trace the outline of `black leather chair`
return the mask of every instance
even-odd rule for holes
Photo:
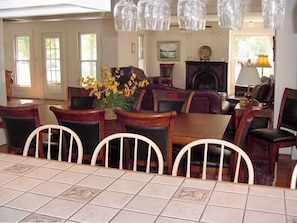
[[[55,115],[57,119],[59,124],[67,127],[73,130],[80,138],[82,142],[83,148],[83,163],[87,163],[90,164],[91,158],[94,150],[97,145],[100,141],[105,135],[105,123],[104,116],[105,110],[67,110],[61,109],[51,106],[50,109]],[[100,159],[103,157],[99,157]]]
[[[254,148],[254,143],[260,144],[268,148],[269,158],[269,171],[272,175],[274,171],[275,163],[278,158],[279,149],[285,147],[296,146],[296,137],[293,132],[297,131],[297,89],[284,88],[284,91],[281,103],[277,126],[276,128],[264,128],[254,129],[249,132],[248,143],[249,153],[252,157],[252,148]]]
[[[117,116],[117,120],[122,124],[122,132],[128,132],[143,135],[149,138],[157,144],[161,151],[164,159],[164,172],[171,174],[172,168],[172,158],[173,154],[172,149],[173,134],[174,122],[174,118],[176,115],[176,111],[170,112],[157,113],[147,112],[128,112],[116,109],[115,112]],[[126,159],[127,161],[127,168],[131,168],[131,161],[133,161],[133,154],[132,148],[126,151],[127,153]],[[138,154],[138,166],[145,166],[147,154]],[[157,167],[158,163],[156,162],[151,164],[151,167]]]

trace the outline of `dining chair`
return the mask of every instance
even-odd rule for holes
[[[292,189],[296,189],[297,175],[297,165],[296,163],[292,173],[290,187]]]
[[[90,91],[85,89],[81,87],[72,87],[68,86],[67,90],[68,94],[68,107],[71,109],[75,110],[75,109],[79,110],[86,109],[94,109],[96,106],[98,102],[98,101],[97,97],[93,96],[89,96]]]
[[[241,163],[243,159],[247,167],[248,171],[248,184],[254,184],[254,171],[252,163],[248,155],[238,146],[230,142],[220,139],[201,139],[192,142],[183,147],[176,157],[173,167],[172,174],[173,176],[177,176],[177,172],[181,162],[182,158],[186,155],[186,177],[191,177],[191,171],[192,149],[203,149],[204,153],[202,171],[202,179],[207,179],[207,173],[208,155],[207,157],[209,147],[215,145],[220,149],[220,159],[218,175],[217,181],[223,181],[224,156],[224,152],[227,148],[231,152],[236,153],[236,159],[234,159],[235,163],[235,170],[233,178],[233,183],[238,183],[240,173]]]
[[[259,144],[268,148],[268,153],[269,173],[273,174],[276,162],[278,158],[279,150],[280,148],[287,147],[296,146],[296,137],[294,133],[297,129],[297,89],[285,88],[283,94],[279,112],[277,126],[274,128],[260,128],[249,131],[248,138],[248,147],[249,149],[248,154],[252,157],[253,153],[254,143]]]
[[[32,145],[35,145],[35,158],[39,158],[39,151],[45,149],[46,151],[46,159],[52,159],[53,150],[58,150],[57,160],[60,161],[67,160],[67,162],[72,162],[75,158],[78,164],[82,164],[83,152],[83,148],[82,143],[78,135],[73,131],[69,128],[61,125],[50,124],[48,125],[43,125],[38,127],[34,130],[32,132],[28,137],[25,144],[23,152],[23,156],[28,156],[28,152]],[[39,141],[45,138],[46,138],[46,148],[40,147]]]
[[[172,149],[174,128],[174,119],[177,114],[175,111],[169,112],[160,113],[148,112],[130,112],[114,109],[117,116],[117,121],[121,124],[122,132],[134,133],[142,135],[147,137],[156,143],[160,149],[164,158],[164,166],[165,172],[171,174],[172,168],[172,157],[173,153]],[[130,169],[133,158],[133,153],[132,149],[128,149],[126,154],[127,168]],[[142,161],[146,160],[146,154],[138,154],[138,165],[143,166],[146,164]],[[157,167],[157,163],[152,161],[150,166]]]
[[[119,140],[119,148],[120,152],[119,163],[119,169],[123,169],[124,163],[124,150],[125,146],[132,147],[134,152],[133,159],[133,171],[137,171],[138,167],[138,153],[146,153],[147,155],[145,162],[146,163],[145,172],[147,173],[151,172],[151,162],[153,157],[157,157],[158,163],[158,174],[163,174],[164,165],[163,156],[161,151],[157,145],[150,139],[142,135],[131,133],[116,133],[111,135],[104,138],[98,145],[94,151],[91,162],[91,165],[94,166],[96,165],[97,158],[101,151],[104,149],[105,160],[104,165],[105,167],[109,167],[109,157],[110,151],[113,148],[112,141]]]
[[[212,178],[220,178],[220,168],[222,164],[222,173],[224,178],[230,180],[234,180],[236,169],[236,160],[237,156],[230,148],[221,149],[221,146],[209,144],[206,155],[207,159],[205,159],[205,152],[204,145],[196,146],[191,155],[191,170],[193,175],[195,174],[199,176],[201,175],[201,170],[204,165],[206,165],[209,173],[207,177],[212,176]],[[253,107],[253,100],[247,106],[243,113],[239,123],[232,143],[240,148],[245,151],[246,145],[246,141],[247,135],[253,120],[256,114],[260,111],[258,107],[257,108]],[[243,173],[239,172],[240,181],[245,181],[245,177]],[[179,174],[182,174],[183,171],[179,170]]]
[[[103,110],[93,110],[95,109],[87,110],[73,110],[61,109],[54,106],[50,106],[50,109],[55,115],[59,124],[67,127],[73,130],[77,134],[78,134],[82,142],[84,150],[83,159],[83,163],[90,163],[93,152],[96,147],[100,141],[104,138],[105,134],[105,121],[104,117],[105,111]]]
[[[186,90],[172,91],[153,89],[152,91],[153,97],[154,111],[157,112],[162,112],[175,111],[178,113],[189,113],[190,108],[193,97],[195,93],[195,91]]]
[[[13,153],[21,155],[23,153],[23,149],[27,138],[34,129],[41,125],[40,120],[38,109],[37,105],[23,105],[21,106],[0,106],[0,115],[3,122],[7,140],[8,150],[9,153]],[[44,157],[43,151],[40,149],[40,157]]]
[[[135,104],[134,102],[133,110],[138,111],[142,110],[141,109],[141,106],[144,96],[146,92],[146,91],[147,90],[138,88],[133,95],[133,96],[135,99]]]

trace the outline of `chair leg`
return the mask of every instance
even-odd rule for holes
[[[274,173],[275,164],[278,158],[278,147],[276,147],[276,146],[272,144],[273,145],[269,145],[269,173],[272,174]]]

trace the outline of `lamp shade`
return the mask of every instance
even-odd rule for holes
[[[255,66],[258,67],[271,67],[270,63],[269,65],[268,56],[266,55],[260,55],[259,54],[258,59]]]
[[[256,67],[242,67],[239,74],[238,78],[236,82],[236,84],[241,85],[256,85],[261,83],[261,79],[260,79],[258,71]]]

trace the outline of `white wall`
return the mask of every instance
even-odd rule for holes
[[[4,47],[3,38],[0,38],[0,105],[6,105],[6,91],[5,78],[5,74],[4,57]],[[5,134],[4,135],[4,130],[0,128],[0,145],[2,145],[6,143]],[[4,20],[0,19],[0,36],[3,36],[3,21]]]
[[[285,87],[293,88],[297,89],[297,0],[291,0],[286,2],[286,12],[285,17],[284,24],[282,28],[276,31],[276,40],[275,77],[275,96],[274,119],[274,126],[277,122],[281,99]],[[297,155],[296,148],[293,148],[292,153],[292,158],[297,160]],[[286,150],[282,149],[279,151],[282,153],[291,153],[291,149]]]

